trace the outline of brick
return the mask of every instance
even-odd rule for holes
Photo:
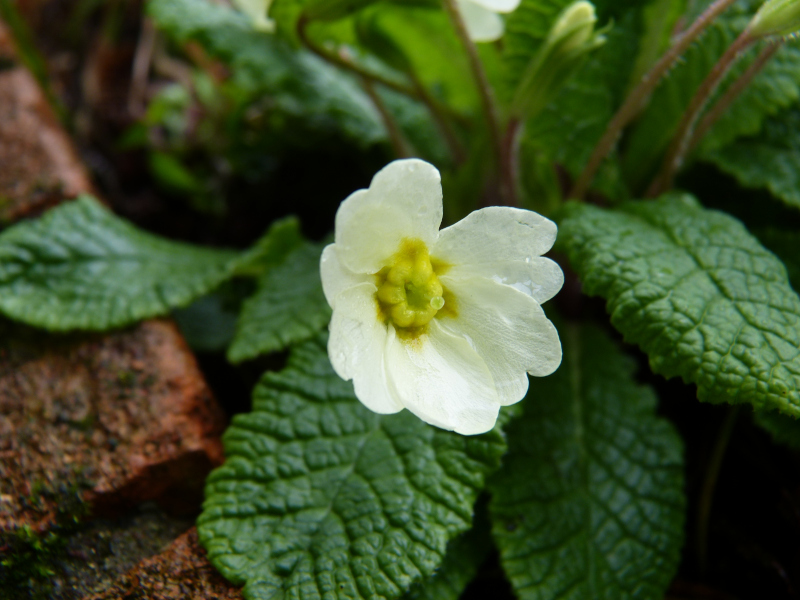
[[[70,139],[61,126],[32,74],[24,67],[16,51],[8,27],[0,20],[0,166],[0,224],[5,224],[55,205],[65,198],[71,198],[93,189],[88,173]]]
[[[88,597],[83,600],[122,600],[135,598],[139,600],[241,600],[243,596],[240,589],[229,584],[213,568],[205,557],[205,552],[198,543],[196,528],[193,528],[180,537],[163,553],[142,561],[105,591]]]

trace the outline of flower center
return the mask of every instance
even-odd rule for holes
[[[426,245],[419,239],[407,239],[402,242],[399,250],[382,270],[376,274],[378,288],[377,297],[383,315],[399,329],[413,329],[425,326],[445,305],[444,291],[435,271]]]

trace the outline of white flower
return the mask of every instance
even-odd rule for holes
[[[494,426],[500,407],[520,401],[528,390],[527,373],[540,377],[554,372],[562,360],[558,333],[539,305],[554,296],[563,284],[563,273],[555,262],[539,256],[551,248],[558,230],[553,222],[533,212],[504,206],[479,209],[451,227],[439,231],[443,210],[440,174],[431,164],[415,159],[393,161],[375,175],[368,190],[355,191],[341,204],[336,215],[335,243],[325,247],[321,259],[321,277],[325,295],[333,310],[328,351],[334,370],[345,380],[353,379],[356,397],[375,413],[390,414],[406,408],[428,423],[463,434],[484,433]]]
[[[456,0],[456,2],[469,35],[472,40],[478,42],[487,42],[499,39],[504,34],[504,23],[497,13],[509,13],[515,10],[522,0]]]
[[[267,16],[272,0],[233,0],[234,5],[243,13],[249,17],[255,29],[269,33],[275,32],[275,22]]]

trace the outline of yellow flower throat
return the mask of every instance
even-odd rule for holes
[[[394,324],[395,328],[410,333],[421,330],[441,311],[440,316],[449,315],[455,307],[452,297],[442,286],[438,276],[447,270],[447,266],[431,258],[425,243],[417,239],[406,239],[401,242],[399,251],[391,257],[386,266],[375,275],[378,289],[377,296],[382,318]]]

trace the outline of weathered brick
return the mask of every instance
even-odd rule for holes
[[[213,568],[205,557],[205,551],[199,546],[196,529],[193,528],[180,537],[163,553],[144,560],[103,592],[87,597],[83,600],[116,600],[128,598],[134,598],[142,600],[240,600],[242,596],[240,589],[230,585]]]

